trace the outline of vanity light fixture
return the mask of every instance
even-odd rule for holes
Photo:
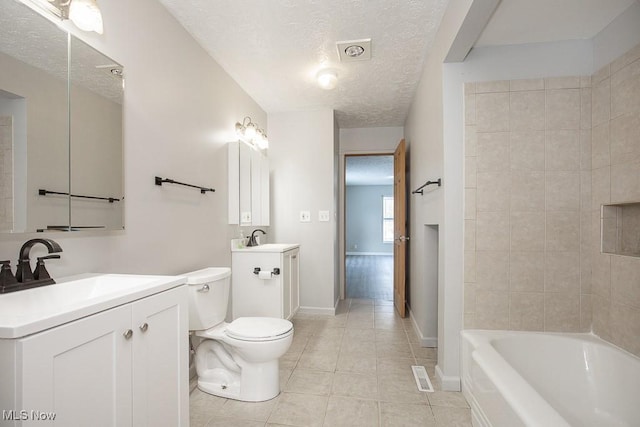
[[[92,31],[103,35],[103,22],[101,12],[97,4],[97,0],[31,0],[32,3],[63,20],[70,20],[75,26],[84,31]]]
[[[68,18],[80,29],[84,31],[92,31],[103,35],[103,22],[101,12],[97,4],[96,0],[69,0],[68,5]]]
[[[237,135],[240,140],[255,149],[264,150],[268,148],[268,141],[267,136],[264,130],[257,127],[257,125],[250,120],[252,119],[248,116],[244,118],[242,123],[237,122],[235,126]]]
[[[320,87],[326,90],[331,90],[335,88],[337,84],[337,74],[335,70],[331,69],[323,69],[318,72],[316,76],[317,82]]]

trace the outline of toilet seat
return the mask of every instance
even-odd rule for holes
[[[271,341],[280,339],[285,337],[291,333],[293,329],[293,324],[287,320],[278,318],[260,317],[242,317],[235,320],[226,326],[225,333],[228,337],[239,340],[246,341]]]

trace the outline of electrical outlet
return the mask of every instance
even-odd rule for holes
[[[300,222],[310,222],[311,220],[311,218],[310,211],[300,211]]]
[[[321,222],[326,222],[330,221],[330,211],[319,211],[318,214],[318,220]]]

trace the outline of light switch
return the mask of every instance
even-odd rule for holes
[[[326,222],[330,221],[330,211],[319,211],[318,214],[318,220],[321,222]]]
[[[300,211],[300,222],[310,222],[311,220],[311,218],[310,211]]]

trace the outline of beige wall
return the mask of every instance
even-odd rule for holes
[[[465,85],[465,278],[464,321],[467,328],[561,331],[590,331],[635,354],[640,351],[640,258],[601,253],[601,208],[602,204],[639,202],[640,195],[640,45],[589,77],[576,77],[484,82]]]
[[[590,152],[590,78],[568,77],[471,83],[465,86],[465,128],[467,144],[465,152],[465,327],[470,328],[577,332],[590,329],[589,274],[581,274],[581,265],[588,266],[588,240],[582,236],[589,236]]]
[[[640,202],[640,44],[623,56],[607,65],[593,75],[593,140],[592,155],[593,175],[592,226],[593,250],[592,257],[593,329],[594,333],[635,354],[640,356],[640,258],[601,253],[599,244],[601,205],[611,203]]]

